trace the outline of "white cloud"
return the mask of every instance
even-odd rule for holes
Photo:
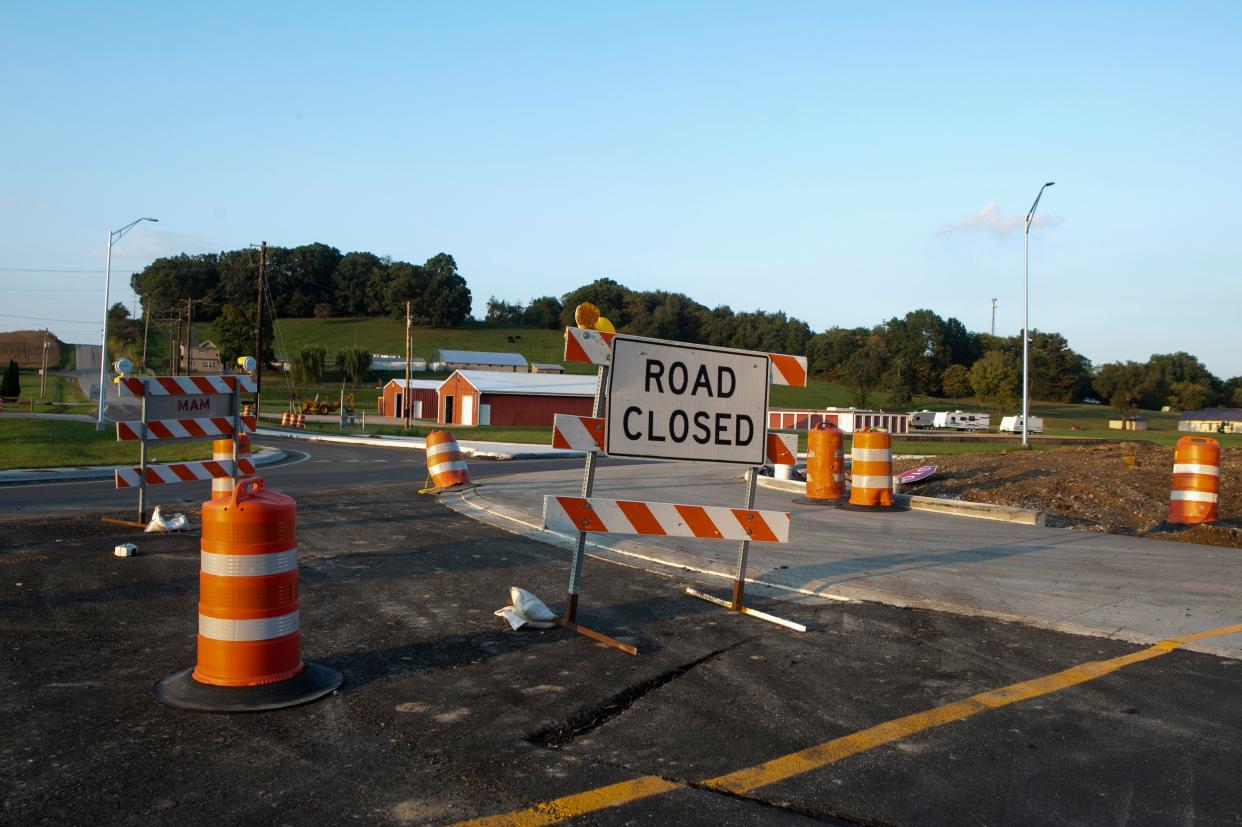
[[[1005,213],[994,201],[989,203],[963,219],[942,227],[938,233],[942,235],[958,231],[973,230],[987,230],[999,235],[1005,235],[1024,229],[1025,213]],[[1056,226],[1061,223],[1060,219],[1047,213],[1037,213],[1032,223],[1035,228]]]

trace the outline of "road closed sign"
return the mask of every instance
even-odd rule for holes
[[[770,359],[768,354],[715,348],[617,335],[613,342],[606,415],[605,452],[612,456],[716,462],[760,467],[765,461]]]

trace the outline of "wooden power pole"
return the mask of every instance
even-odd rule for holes
[[[192,327],[192,309],[193,299],[186,298],[186,351],[185,374],[190,376],[193,372],[193,367],[192,363],[194,344],[193,346]]]
[[[411,378],[411,322],[410,318],[411,302],[407,299],[406,306],[405,349],[405,385],[402,396],[402,402],[404,409],[404,427],[409,430],[411,423],[411,403],[409,399]]]
[[[262,241],[260,245],[257,290],[256,317],[255,350],[254,357],[256,361],[256,386],[254,411],[255,417],[259,416],[259,406],[263,361],[262,353],[263,349],[262,323],[263,313],[264,283],[266,251],[266,242]]]

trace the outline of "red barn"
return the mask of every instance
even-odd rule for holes
[[[438,390],[439,404],[437,420],[441,423],[457,425],[552,426],[555,413],[589,416],[592,412],[596,380],[594,375],[564,375],[458,370],[440,385]]]
[[[390,380],[384,387],[382,395],[377,399],[377,413],[382,416],[404,417],[403,400],[407,399],[412,405],[411,416],[415,418],[433,418],[438,406],[437,388],[441,385],[441,380],[410,380],[408,392],[406,392],[404,378]]]

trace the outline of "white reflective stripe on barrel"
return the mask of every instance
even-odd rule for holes
[[[1194,474],[1215,476],[1219,476],[1219,467],[1212,465],[1195,464],[1185,463],[1179,463],[1174,465],[1173,470],[1173,474]]]
[[[1194,491],[1184,490],[1175,490],[1171,492],[1170,499],[1172,501],[1207,502],[1214,503],[1218,503],[1218,494],[1211,492]]]
[[[298,566],[297,547],[283,551],[263,554],[220,554],[201,551],[201,570],[207,574],[219,576],[262,576],[278,574],[296,570]]]
[[[428,470],[430,474],[434,475],[451,471],[468,470],[468,464],[464,461],[453,461],[449,462],[445,462],[429,466]]]
[[[252,641],[269,640],[287,636],[299,631],[300,619],[300,612],[296,610],[290,613],[275,617],[243,620],[235,619],[221,619],[199,614],[199,635],[210,639],[226,641]]]
[[[853,448],[850,455],[854,462],[863,461],[884,462],[891,461],[891,449],[873,448]]]
[[[853,478],[853,488],[875,489],[892,488],[892,475],[880,476],[861,476],[855,475]]]
[[[442,443],[435,445],[430,445],[426,447],[425,451],[428,458],[434,457],[442,453],[449,452],[457,452],[460,450],[455,440],[454,442]]]

